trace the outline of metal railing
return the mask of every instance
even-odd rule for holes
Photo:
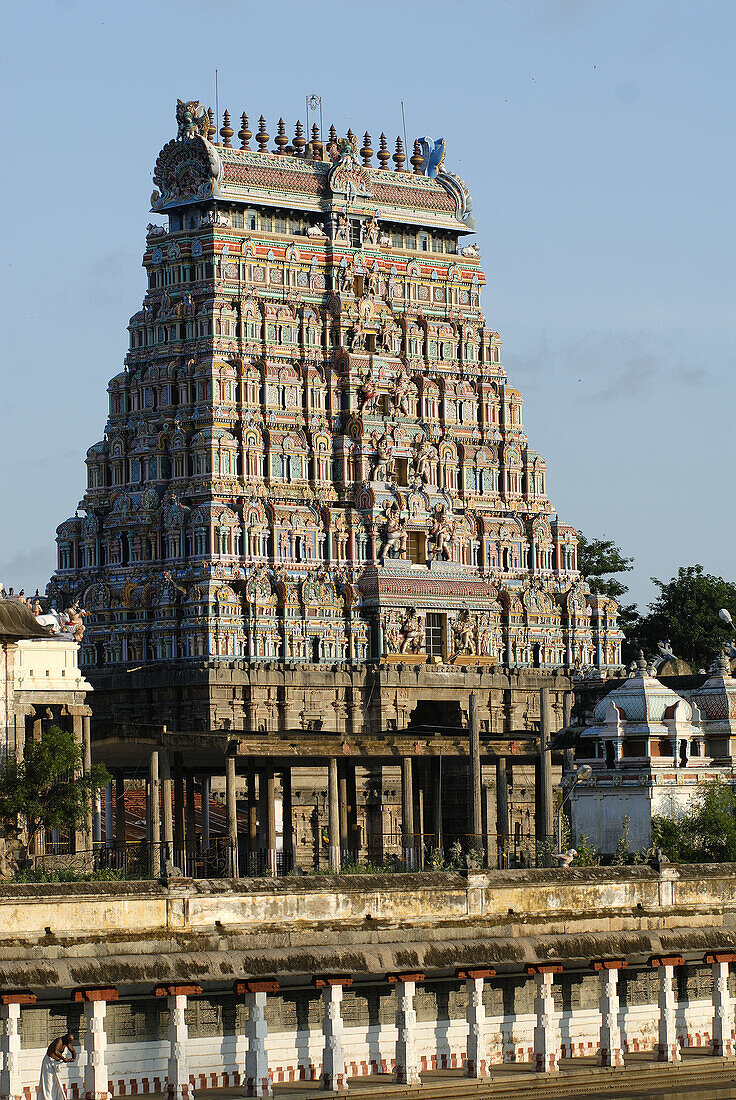
[[[551,845],[540,844],[533,835],[517,832],[507,838],[494,833],[470,834],[393,833],[368,835],[361,847],[340,846],[340,870],[344,873],[383,873],[549,866]],[[28,855],[19,868],[21,872],[105,876],[133,879],[186,877],[191,878],[232,878],[234,871],[233,845],[228,837],[215,837],[203,846],[199,837],[194,844],[156,844],[144,840],[109,846],[104,842],[95,844],[91,850],[75,851],[69,840],[47,841],[43,853]],[[327,844],[305,844],[301,850],[258,848],[254,851],[249,850],[247,838],[240,834],[238,846],[237,877],[279,877],[292,874],[325,873],[333,869]]]

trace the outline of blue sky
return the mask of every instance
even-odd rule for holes
[[[643,605],[652,597],[651,574],[667,580],[681,564],[701,562],[706,569],[736,580],[731,549],[736,531],[731,468],[736,367],[734,332],[734,141],[736,3],[701,0],[505,0],[342,0],[338,3],[159,0],[28,2],[7,0],[0,14],[0,67],[6,124],[0,182],[4,244],[0,264],[4,327],[0,356],[0,581],[42,590],[54,565],[54,528],[73,512],[85,484],[84,453],[104,432],[107,380],[121,369],[127,343],[126,324],[143,299],[142,251],[157,150],[174,134],[176,96],[214,103],[214,69],[219,69],[220,108],[255,119],[303,121],[305,93],[322,94],[326,125],[396,138],[404,99],[408,134],[445,137],[447,166],[468,180],[488,284],[483,301],[487,323],[501,333],[509,379],[523,391],[529,443],[548,459],[550,496],[560,515],[589,534],[613,538],[637,561],[630,592]]]

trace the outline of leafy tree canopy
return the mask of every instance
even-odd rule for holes
[[[715,781],[706,786],[698,802],[679,818],[654,817],[652,821],[652,835],[653,845],[661,849],[672,862],[728,862],[736,860],[736,794],[731,786]]]
[[[628,587],[615,575],[632,571],[634,558],[624,556],[620,548],[611,540],[588,539],[578,531],[578,566],[593,593],[611,597],[619,601],[619,626],[627,637],[636,631],[639,621],[639,617],[635,604],[622,604],[621,599],[628,591]]]
[[[81,775],[81,750],[72,733],[51,725],[42,735],[40,741],[27,741],[23,760],[7,759],[0,769],[0,818],[25,818],[29,840],[41,829],[75,829],[81,824],[95,793],[110,781],[110,775],[102,764],[93,765],[89,775]]]
[[[704,573],[703,566],[697,565],[680,567],[676,576],[666,583],[652,577],[660,593],[649,606],[649,613],[641,618],[633,633],[632,642],[649,654],[657,652],[657,642],[669,639],[676,655],[691,664],[694,669],[707,668],[720,653],[723,643],[734,635],[734,630],[723,623],[718,614],[721,608],[727,609],[736,621],[736,585],[720,577]]]
[[[594,539],[588,540],[582,533],[578,532],[578,568],[585,578],[592,592],[596,594],[607,595],[617,600],[628,592],[628,587],[613,575],[631,571],[633,567],[633,559],[623,555],[619,547],[611,540]]]

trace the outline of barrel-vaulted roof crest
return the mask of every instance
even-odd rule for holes
[[[370,172],[358,162],[357,138],[346,137],[340,141],[335,154],[335,159],[329,173],[328,182],[332,192],[342,194],[350,201],[359,196],[369,196],[371,192],[371,179]]]
[[[176,110],[178,136],[164,146],[158,157],[153,176],[154,183],[161,190],[152,196],[152,210],[159,211],[175,203],[200,201],[219,195],[219,182],[222,176],[222,164],[216,148],[207,138],[209,119],[207,110],[196,101],[183,101],[178,99]]]

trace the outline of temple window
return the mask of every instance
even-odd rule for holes
[[[436,613],[427,613],[425,621],[425,647],[429,656],[444,658],[445,615]]]
[[[205,528],[200,527],[195,530],[194,537],[194,552],[195,556],[202,556],[206,554],[207,550],[207,532]]]

